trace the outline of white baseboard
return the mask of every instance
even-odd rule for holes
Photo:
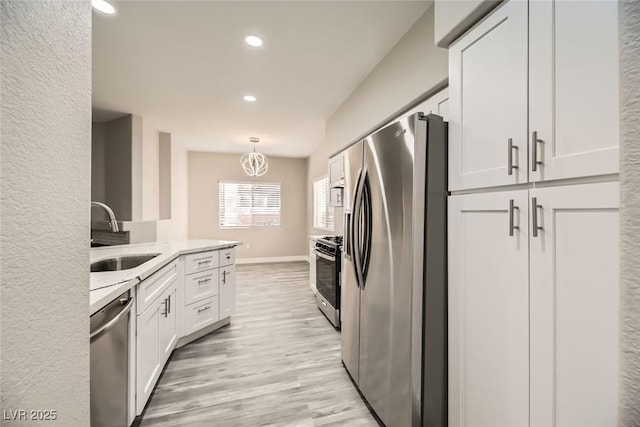
[[[308,256],[302,255],[298,256],[271,257],[249,258],[236,258],[236,264],[247,264],[270,263],[295,262],[300,261],[304,261],[308,262]]]

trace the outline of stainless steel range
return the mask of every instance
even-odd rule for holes
[[[319,308],[332,324],[336,328],[340,329],[340,296],[341,258],[342,236],[325,236],[317,240],[315,247],[316,277],[316,301]]]

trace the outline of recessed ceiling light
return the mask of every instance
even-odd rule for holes
[[[246,95],[242,98],[246,101],[249,102],[254,102],[258,99],[255,96],[251,95]]]
[[[262,46],[263,42],[261,38],[257,36],[249,34],[244,37],[244,40],[247,45],[254,47],[258,47]]]
[[[98,11],[105,14],[110,15],[116,14],[115,13],[115,7],[105,0],[91,0],[91,3],[93,7],[94,8]]]

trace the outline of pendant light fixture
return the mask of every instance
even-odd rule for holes
[[[241,164],[245,174],[251,177],[256,177],[264,175],[268,169],[268,161],[266,157],[262,154],[255,151],[255,144],[259,143],[259,138],[255,137],[251,137],[250,142],[254,144],[253,152],[245,153],[241,158]]]

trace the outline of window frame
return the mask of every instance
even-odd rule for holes
[[[220,179],[218,182],[218,228],[222,230],[235,229],[265,229],[278,228],[282,227],[283,218],[282,211],[282,182],[276,182],[251,181],[231,180],[226,180]],[[239,225],[222,225],[222,220],[221,216],[222,212],[221,205],[222,204],[221,197],[221,185],[225,184],[249,185],[252,187],[251,192],[252,195],[254,186],[263,185],[277,185],[278,187],[279,204],[278,217],[278,225],[254,225],[253,220],[254,212],[252,212],[253,206],[250,207],[250,214],[252,218],[252,224],[247,226]]]
[[[312,216],[313,228],[319,230],[330,232],[335,232],[335,207],[330,206],[331,188],[330,186],[328,174],[316,178],[312,184]],[[317,202],[316,197],[316,184],[322,180],[326,180],[326,206],[327,222],[331,217],[331,226],[327,225],[319,225],[316,221],[316,212],[317,214],[316,205]]]

